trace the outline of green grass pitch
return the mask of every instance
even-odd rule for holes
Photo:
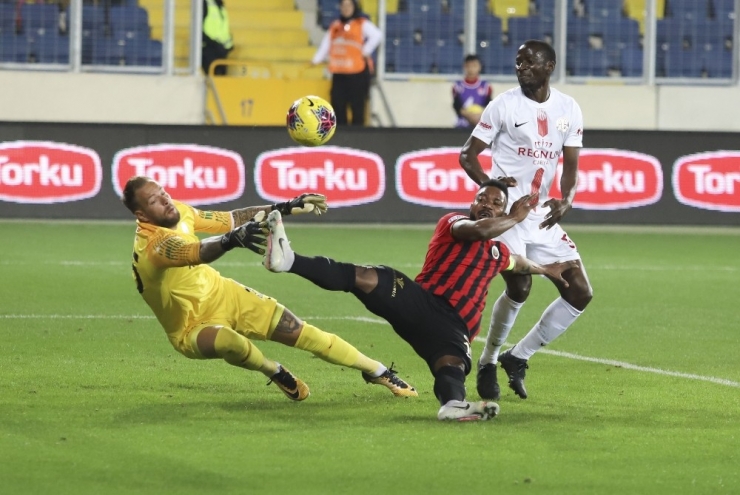
[[[365,385],[357,371],[334,367],[300,351],[269,342],[258,344],[265,354],[285,364],[311,386],[311,398],[293,404],[263,378],[216,361],[191,361],[175,353],[136,290],[130,272],[133,223],[2,222],[0,277],[0,494],[419,494],[482,493],[533,494],[740,494],[740,261],[740,230],[568,228],[581,251],[596,294],[591,306],[568,332],[532,359],[526,383],[531,397],[523,402],[504,386],[500,416],[489,422],[438,423],[432,377],[410,348],[348,294],[326,292],[295,276],[268,273],[250,251],[236,249],[214,264],[222,273],[277,298],[297,314],[351,342],[367,354],[395,366],[421,392],[418,399],[397,399],[381,387]],[[422,262],[432,226],[386,227],[292,225],[287,219],[288,234],[296,251],[362,263],[389,264],[415,277]],[[513,343],[526,333],[556,294],[550,283],[538,278],[509,340]],[[483,324],[487,328],[492,303],[504,286],[494,279]],[[468,379],[468,398],[476,399],[474,372]],[[473,347],[476,360],[482,347],[478,341]]]

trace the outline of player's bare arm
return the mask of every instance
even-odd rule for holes
[[[489,179],[489,178],[483,170],[478,157],[481,153],[490,146],[476,137],[470,136],[462,148],[459,157],[459,162],[461,166],[472,180],[479,184]]]
[[[571,210],[576,191],[577,181],[578,163],[580,147],[563,147],[563,171],[560,182],[560,188],[562,192],[562,199],[551,199],[545,202],[543,206],[551,208],[546,215],[544,220],[539,227],[548,229],[552,227],[557,223]]]
[[[502,234],[523,220],[537,204],[538,195],[526,195],[513,203],[509,213],[504,215],[497,214],[496,207],[502,210],[506,207],[506,202],[497,203],[498,198],[492,203],[493,209],[488,209],[484,206],[480,208],[477,220],[460,220],[453,224],[451,233],[455,239],[463,241],[476,241],[492,239]],[[477,196],[476,201],[480,201]]]
[[[541,265],[521,255],[513,254],[511,256],[515,263],[510,269],[511,272],[521,275],[530,275],[534,274],[544,275],[562,283],[564,287],[568,287],[569,285],[566,279],[563,278],[562,273],[568,270],[579,266],[576,261],[561,262],[545,265]]]
[[[234,226],[240,226],[255,218],[260,212],[264,212],[265,215],[272,211],[274,205],[264,205],[260,206],[251,206],[239,209],[235,209],[230,212],[232,217]]]

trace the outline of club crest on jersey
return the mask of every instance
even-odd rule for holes
[[[492,245],[491,253],[494,260],[498,260],[500,256],[500,253],[496,245],[494,245],[493,247]]]
[[[537,114],[537,118],[538,134],[543,137],[547,136],[549,132],[548,125],[548,118],[547,114],[544,109],[539,109]]]
[[[569,129],[570,125],[569,121],[565,118],[559,118],[556,123],[556,127],[558,131],[562,133],[566,133]]]

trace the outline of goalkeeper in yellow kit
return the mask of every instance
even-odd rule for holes
[[[317,215],[326,211],[325,197],[317,194],[304,194],[288,202],[221,212],[202,211],[173,200],[158,183],[146,177],[136,176],[127,181],[122,198],[123,203],[137,218],[137,226],[133,256],[133,274],[138,290],[164,328],[173,347],[188,358],[197,359],[220,358],[232,365],[261,372],[280,388],[291,400],[303,400],[309,396],[308,386],[280,364],[265,357],[250,340],[270,340],[308,351],[327,362],[360,370],[365,382],[384,385],[396,396],[417,396],[415,389],[398,377],[393,370],[366,356],[338,336],[327,333],[301,320],[274,299],[225,277],[208,265],[233,248],[247,248],[264,255],[266,226],[252,219],[261,217],[271,210],[278,210],[284,215],[314,211]],[[196,232],[220,234],[200,241]]]

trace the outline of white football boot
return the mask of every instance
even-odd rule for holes
[[[437,416],[438,420],[468,421],[487,420],[496,416],[501,408],[494,402],[472,402],[452,400],[440,407]]]
[[[266,268],[273,272],[286,272],[292,267],[295,257],[294,251],[290,248],[290,244],[284,229],[280,212],[276,210],[270,212],[267,218],[267,223],[269,231],[267,238],[267,247],[265,257],[263,263]]]

